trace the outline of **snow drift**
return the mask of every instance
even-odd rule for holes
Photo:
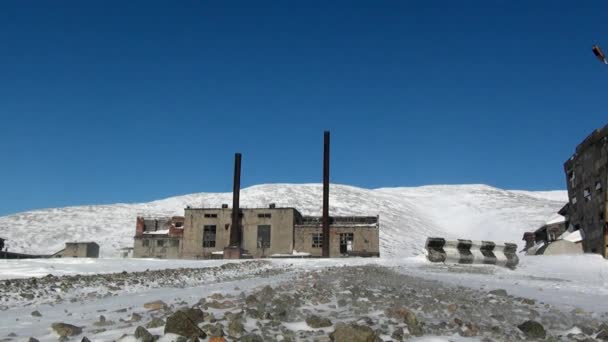
[[[380,215],[381,256],[414,256],[423,252],[425,239],[430,236],[484,240],[520,242],[523,232],[537,229],[567,201],[566,191],[534,192],[504,190],[484,185],[446,185],[400,188],[365,189],[349,186],[332,184],[330,191],[330,215]],[[95,241],[100,244],[102,257],[117,256],[119,248],[132,246],[136,215],[183,215],[184,207],[217,207],[224,203],[231,203],[231,193],[199,193],[168,198],[147,203],[82,206],[37,210],[0,217],[0,236],[7,238],[10,251],[40,253],[46,254],[58,251],[69,241]],[[266,207],[269,203],[296,208],[306,215],[320,215],[322,210],[322,184],[269,184],[254,186],[241,190],[241,203],[243,207]]]

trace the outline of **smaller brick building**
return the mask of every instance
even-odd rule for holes
[[[180,216],[174,216],[172,217],[137,217],[136,226],[136,233],[134,240],[133,257],[140,258],[151,258],[174,259],[180,258],[181,254],[181,247],[184,228],[184,217]]]

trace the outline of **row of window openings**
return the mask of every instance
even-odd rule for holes
[[[271,234],[271,227],[268,225],[259,225],[257,233],[257,248],[270,248]],[[203,231],[203,248],[214,248],[216,245],[216,225],[205,225]],[[342,233],[340,236],[340,252],[344,253],[352,250],[354,235],[353,233]],[[323,233],[312,233],[312,248],[322,248],[323,242]]]
[[[271,218],[271,213],[260,213],[256,216],[258,216],[258,218]],[[204,214],[204,217],[207,218],[216,218],[219,216],[216,214],[212,214],[208,213],[210,214]],[[242,213],[240,214],[241,218],[243,216]]]
[[[592,197],[592,193],[591,189],[588,187],[583,190],[583,196],[586,202],[590,201]],[[595,188],[597,194],[602,193],[602,185],[600,181],[595,182]],[[576,196],[574,196],[571,200],[572,205],[573,204],[577,204],[577,200]]]
[[[340,253],[346,253],[353,250],[354,233],[340,233]],[[312,248],[322,248],[323,244],[323,233],[312,233]]]
[[[271,225],[259,225],[257,232],[257,247],[263,249],[270,247],[271,235]],[[205,225],[203,228],[203,239],[202,244],[203,248],[212,248],[216,247],[216,237],[217,227],[214,225]]]
[[[168,246],[173,247],[178,247],[179,245],[179,240],[168,240]],[[167,244],[164,243],[167,241],[163,240],[155,240],[156,242],[156,246],[159,247],[163,247]],[[150,240],[146,239],[145,239],[142,241],[142,245],[145,247],[149,247],[150,245]]]

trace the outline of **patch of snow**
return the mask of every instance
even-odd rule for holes
[[[504,190],[484,185],[441,185],[417,187],[366,189],[332,183],[330,193],[330,215],[380,215],[380,237],[381,255],[388,256],[408,257],[424,253],[424,244],[427,237],[433,236],[502,242],[518,242],[523,234],[542,225],[547,217],[558,211],[567,199],[566,191],[537,192]],[[64,248],[65,241],[96,241],[100,246],[100,255],[106,257],[119,256],[122,248],[133,246],[136,216],[148,213],[161,216],[183,215],[185,207],[220,207],[222,203],[231,203],[231,193],[199,193],[168,198],[148,203],[82,206],[37,210],[0,217],[0,230],[10,251],[34,254],[52,254]],[[320,215],[322,211],[322,184],[268,184],[254,186],[241,190],[242,207],[267,207],[269,203],[276,203],[278,207],[294,207],[304,215]]]
[[[165,235],[169,234],[169,229],[165,229],[167,230],[148,231],[144,232],[144,235]]]
[[[547,225],[552,224],[561,223],[566,221],[565,217],[559,214],[554,214],[556,215],[551,216],[545,224]]]

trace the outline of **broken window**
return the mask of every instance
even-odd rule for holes
[[[591,192],[589,188],[585,188],[584,191],[584,197],[586,201],[592,200],[591,199]]]
[[[214,225],[206,225],[204,226],[203,235],[203,247],[206,248],[211,248],[216,246],[216,226]]]
[[[577,203],[577,199],[575,195],[574,197],[571,198],[571,202],[572,204],[576,204]]]
[[[142,241],[142,246],[147,247],[149,246],[149,240],[145,239],[143,240]]]
[[[258,216],[258,218],[271,218],[271,213],[259,213]]]
[[[568,179],[570,183],[571,187],[574,187],[575,183],[575,173],[573,171],[569,171],[568,174]]]
[[[595,184],[595,188],[597,192],[597,193],[601,193],[602,191],[602,185],[600,181],[596,181]]]
[[[162,247],[164,246],[164,242],[166,241],[162,240],[157,240],[156,243],[157,247]]]
[[[353,244],[354,234],[352,233],[341,233],[340,236],[340,253],[343,254],[347,254],[347,253],[352,251],[353,249]]]
[[[312,233],[312,248],[322,248],[323,236],[323,234],[321,233]]]
[[[262,249],[271,247],[270,246],[271,232],[271,226],[269,225],[260,225],[258,226],[257,235],[257,244],[258,248],[262,248]]]

